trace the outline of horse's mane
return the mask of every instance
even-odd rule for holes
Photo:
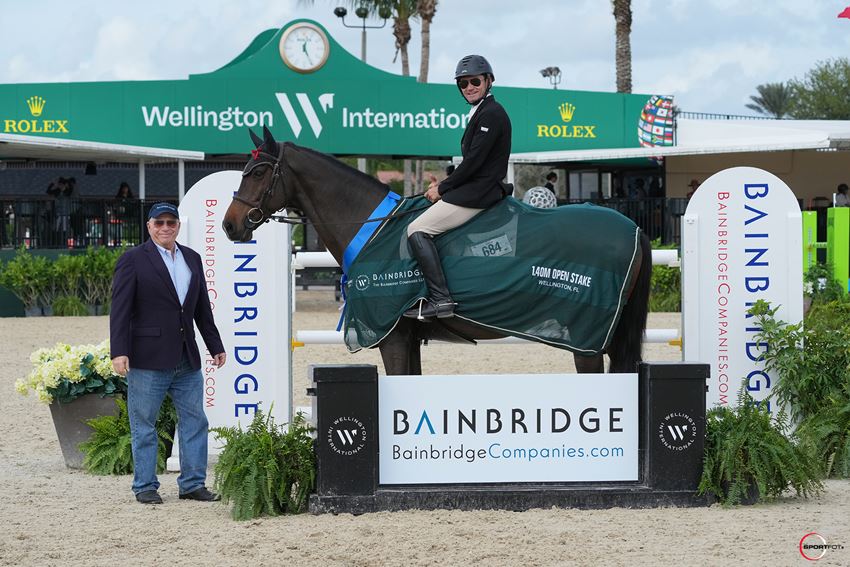
[[[323,171],[329,172],[331,176],[338,178],[350,188],[352,183],[357,183],[357,189],[378,189],[384,191],[390,191],[389,185],[381,182],[374,177],[358,170],[344,163],[334,156],[306,147],[295,144],[291,142],[281,142],[284,147],[284,152],[290,151],[307,154],[317,159],[322,162]]]

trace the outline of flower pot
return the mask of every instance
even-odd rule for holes
[[[97,394],[88,394],[78,398],[68,404],[55,401],[49,405],[65,463],[68,468],[79,469],[83,468],[84,455],[79,449],[79,445],[89,439],[92,433],[91,428],[84,422],[97,416],[110,415],[117,415],[118,409],[112,396],[102,397]]]

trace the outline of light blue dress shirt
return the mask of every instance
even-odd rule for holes
[[[173,256],[168,250],[160,246],[154,242],[162,257],[170,276],[178,296],[181,305],[184,303],[188,290],[191,279],[191,272],[179,247],[175,242],[175,251]]]

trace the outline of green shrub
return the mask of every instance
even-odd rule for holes
[[[53,302],[53,316],[84,316],[88,315],[88,310],[85,304],[76,295],[72,296],[64,295],[56,298]]]
[[[0,285],[6,288],[20,300],[26,309],[31,309],[43,304],[43,295],[48,289],[51,283],[50,263],[46,258],[39,256],[33,256],[25,247],[20,247],[17,251],[15,257],[0,268]]]
[[[766,343],[771,346],[762,355],[766,370],[777,373],[780,378],[773,386],[772,395],[779,404],[787,409],[795,421],[803,420],[817,413],[824,405],[824,400],[831,397],[841,397],[842,388],[848,381],[850,362],[850,304],[840,301],[814,304],[803,322],[795,324],[789,324],[775,318],[776,308],[771,308],[765,301],[759,301],[749,310],[755,317],[756,325],[762,329],[753,339],[757,342]]]
[[[83,464],[88,473],[100,475],[121,475],[133,473],[133,464],[130,426],[126,401],[120,397],[115,400],[119,409],[118,416],[101,416],[91,419],[86,422],[94,431],[88,441],[80,444],[80,449],[85,455]],[[172,434],[176,420],[176,412],[169,396],[166,396],[160,411],[156,426],[158,438],[157,473],[165,472],[168,449],[173,441]]]
[[[822,469],[807,445],[799,443],[793,435],[786,437],[787,423],[785,415],[781,410],[773,419],[767,407],[756,403],[742,387],[735,410],[723,405],[707,411],[704,469],[699,487],[699,494],[712,493],[726,506],[761,498],[775,498],[791,487],[798,495],[807,496],[822,491]]]
[[[110,298],[112,278],[116,262],[125,249],[121,248],[117,249],[97,248],[89,247],[83,259],[84,271],[82,281],[82,298],[85,303],[91,305],[102,305],[107,304]]]
[[[652,267],[651,287],[649,303],[649,310],[653,312],[677,312],[681,311],[681,272],[680,268],[657,265]]]
[[[761,331],[754,339],[771,345],[761,356],[767,370],[776,372],[779,377],[773,387],[772,396],[780,406],[787,409],[798,424],[797,433],[800,439],[818,458],[827,475],[850,477],[850,303],[844,293],[836,295],[829,292],[830,285],[822,285],[820,295],[813,295],[813,302],[803,324],[788,324],[775,318],[776,309],[761,301],[756,303],[751,310]]]
[[[57,258],[53,263],[53,267],[54,273],[57,279],[57,296],[79,297],[80,288],[82,279],[86,271],[85,261],[83,256],[79,255],[61,254]]]
[[[218,428],[212,429],[216,436],[226,442],[215,468],[215,490],[220,493],[224,503],[233,502],[232,517],[237,520],[249,519],[262,515],[274,516],[287,513],[298,513],[305,509],[308,497],[315,485],[316,466],[310,427],[306,423],[302,415],[298,414],[287,428],[275,425],[273,417],[257,411],[251,424],[244,432],[241,427]]]

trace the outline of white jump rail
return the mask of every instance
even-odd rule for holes
[[[342,332],[327,330],[303,330],[296,332],[292,345],[296,347],[310,345],[329,345],[344,344]],[[293,255],[292,269],[315,268],[335,268],[340,266],[329,252],[299,252]],[[678,329],[646,329],[644,335],[644,343],[667,343],[673,345],[681,345]],[[673,249],[652,250],[653,265],[662,265],[674,267],[679,267],[678,251]],[[518,344],[535,342],[515,337],[505,337],[507,338],[477,341],[481,344]],[[442,341],[429,341],[439,345]]]
[[[309,268],[336,268],[340,266],[329,252],[297,252],[293,257],[293,267],[296,269]],[[674,249],[658,249],[652,251],[653,265],[679,266],[678,250]]]

